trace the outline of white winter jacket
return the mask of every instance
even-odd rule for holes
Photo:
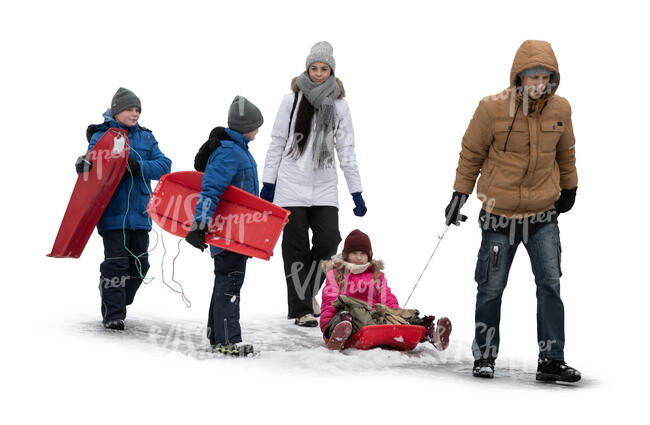
[[[292,140],[299,106],[303,93],[298,90],[298,98],[291,123],[292,128],[289,133],[290,116],[296,92],[285,95],[278,112],[271,135],[272,139],[266,157],[262,180],[266,183],[275,183],[274,204],[283,207],[338,206],[338,198],[337,187],[338,179],[336,167],[338,161],[334,160],[334,167],[314,170],[312,153],[317,111],[312,120],[312,129],[302,156],[296,159],[288,156],[292,144],[287,141]],[[349,193],[362,192],[362,187],[354,147],[354,133],[348,103],[343,97],[335,100],[336,123],[335,128],[335,147],[339,163],[346,179]]]

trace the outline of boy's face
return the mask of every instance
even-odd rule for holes
[[[140,114],[140,109],[136,107],[132,107],[125,110],[121,112],[115,116],[116,121],[120,123],[129,127],[133,127],[137,124]]]
[[[245,134],[244,135],[248,140],[253,141],[258,133],[259,132],[259,128]]]

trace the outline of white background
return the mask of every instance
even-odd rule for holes
[[[567,419],[631,419],[640,412],[647,371],[647,163],[648,153],[647,116],[648,29],[641,5],[623,1],[570,4],[566,2],[379,2],[43,2],[23,1],[0,5],[2,185],[2,375],[3,423],[32,423],[37,419],[61,419],[69,423],[178,422],[185,420],[281,420],[288,423],[320,423],[352,419],[430,422],[479,420],[488,423],[543,423]],[[500,356],[494,381],[473,380],[470,373],[475,289],[473,274],[481,234],[475,221],[481,204],[474,196],[465,208],[469,222],[448,232],[409,305],[431,314],[450,316],[454,324],[451,349],[441,354],[425,346],[408,355],[378,351],[345,354],[325,352],[317,329],[297,330],[286,317],[286,294],[279,243],[272,261],[250,260],[242,297],[243,337],[264,350],[254,359],[214,359],[206,354],[203,333],[213,278],[211,260],[183,242],[174,272],[193,304],[189,310],[161,281],[162,246],[158,245],[150,256],[152,282],[141,288],[125,322],[131,330],[119,335],[101,330],[97,271],[103,256],[101,239],[95,232],[80,260],[46,259],[75,181],[74,159],[86,150],[85,126],[99,122],[118,86],[132,89],[142,100],[141,124],[152,129],[175,171],[192,169],[194,155],[213,127],[225,124],[228,106],[236,93],[247,97],[262,109],[266,122],[251,147],[261,173],[276,111],[292,77],[302,72],[310,46],[321,39],[333,43],[338,75],[344,82],[354,121],[358,156],[368,214],[356,219],[344,179],[340,176],[340,226],[343,237],[356,227],[370,234],[376,257],[386,260],[388,282],[403,304],[444,227],[443,213],[451,195],[461,138],[480,98],[506,88],[515,50],[526,39],[545,39],[553,44],[562,77],[558,92],[572,103],[580,187],[574,209],[560,218],[563,252],[562,294],[566,310],[566,361],[583,371],[583,382],[574,386],[539,385],[533,382],[536,356],[535,285],[525,249],[520,246],[503,300]],[[168,283],[178,238],[164,234],[168,252],[164,265]]]

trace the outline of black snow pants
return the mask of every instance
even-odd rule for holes
[[[101,298],[101,311],[104,322],[126,318],[126,306],[132,304],[136,293],[149,269],[148,254],[149,236],[147,230],[120,230],[100,232],[103,239],[105,258],[100,267],[100,283],[99,287]]]
[[[338,208],[331,206],[314,206],[310,207],[286,207],[290,212],[289,221],[283,229],[282,252],[287,287],[288,303],[288,318],[298,318],[306,314],[313,313],[312,297],[317,295],[325,279],[325,275],[321,268],[321,262],[330,258],[336,254],[338,246],[341,241],[338,225]],[[310,228],[313,234],[310,248],[309,233]]]

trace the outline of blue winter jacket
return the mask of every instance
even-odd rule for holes
[[[171,160],[162,153],[154,136],[150,130],[145,129],[138,124],[130,128],[119,123],[110,115],[110,111],[108,109],[104,114],[105,123],[99,126],[90,141],[88,151],[90,151],[109,128],[120,128],[128,131],[130,150],[129,157],[137,160],[140,167],[140,176],[132,178],[128,170],[118,185],[112,197],[97,226],[99,232],[122,229],[143,230],[151,231],[151,220],[146,210],[151,192],[150,180],[158,180],[165,174],[171,172]]]
[[[249,140],[239,132],[226,128],[225,130],[232,140],[222,140],[220,145],[209,157],[203,177],[201,190],[195,212],[194,220],[206,223],[213,217],[220,198],[229,184],[242,189],[256,196],[259,194],[259,183],[256,163],[248,148]],[[213,257],[224,250],[210,245],[211,254]]]

